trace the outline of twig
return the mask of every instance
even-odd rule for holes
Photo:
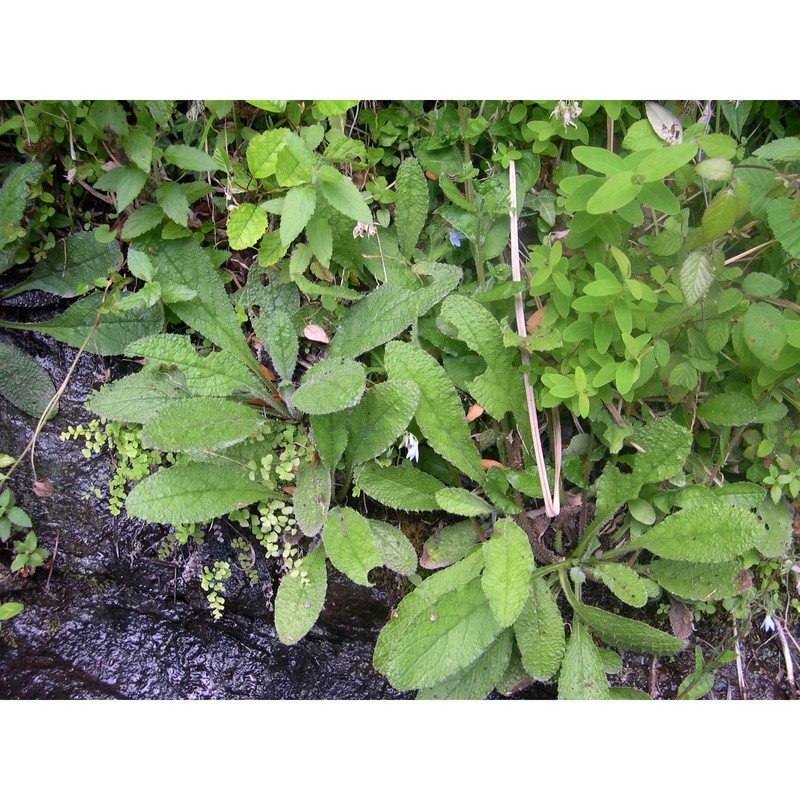
[[[793,699],[797,699],[797,692],[794,675],[793,662],[789,648],[788,643],[782,622],[777,617],[773,617],[773,621],[780,640],[787,673],[787,681],[789,685],[790,693]]]
[[[742,663],[739,634],[735,619],[733,620],[734,642],[734,647],[736,655],[736,661],[737,673],[740,695],[741,700],[747,700],[747,690]]]
[[[560,510],[559,492],[560,472],[560,421],[556,410],[553,416],[553,444],[555,452],[554,494],[551,494],[545,466],[545,462],[536,409],[535,396],[526,370],[523,374],[523,379],[530,423],[535,459],[547,517],[556,517]],[[509,168],[511,256],[512,280],[521,281],[516,193],[516,184],[515,161],[509,161]],[[515,307],[517,331],[523,338],[526,334],[526,328],[522,293],[518,291],[515,295]],[[521,355],[523,365],[527,367],[530,363],[527,352],[522,348]]]

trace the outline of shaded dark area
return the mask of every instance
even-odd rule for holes
[[[83,405],[107,369],[115,379],[131,368],[125,361],[84,354],[62,398],[60,415],[43,426],[36,448],[37,478],[49,478],[56,492],[42,499],[33,495],[30,463],[20,465],[10,483],[20,505],[29,512],[41,545],[56,554],[51,572],[44,568],[28,579],[10,576],[10,550],[4,551],[0,565],[0,600],[24,602],[26,611],[3,624],[0,633],[0,699],[103,699],[385,699],[413,697],[413,693],[397,693],[371,665],[373,643],[399,596],[388,580],[371,589],[357,586],[331,570],[328,599],[318,625],[295,647],[284,646],[275,634],[270,605],[278,581],[261,558],[257,564],[261,585],[253,587],[236,564],[223,527],[213,527],[202,546],[191,546],[189,558],[173,563],[159,559],[156,548],[168,529],[109,515],[104,503],[88,490],[109,467],[108,453],[85,459],[78,441],[61,442],[59,435],[69,424],[88,423],[92,416]],[[742,642],[749,698],[787,698],[789,694],[779,643],[754,629]],[[633,686],[663,698],[675,697],[679,683],[694,667],[693,646],[677,659],[659,659],[654,668],[651,656],[625,655],[622,674],[610,677],[611,686]],[[59,384],[69,368],[76,351],[37,334],[3,332],[2,338],[32,353]],[[223,620],[213,621],[197,576],[201,567],[224,557],[233,565]],[[20,454],[34,431],[35,422],[6,402],[0,405],[0,452]],[[739,697],[735,663],[718,670],[713,698]],[[722,634],[708,621],[691,638],[710,653]],[[554,699],[555,686],[532,685],[515,695],[520,699]],[[31,319],[48,314],[47,308],[14,309],[4,306],[4,316]]]

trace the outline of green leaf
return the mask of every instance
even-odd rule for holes
[[[654,151],[643,158],[636,170],[645,182],[660,180],[670,175],[687,163],[694,157],[698,149],[697,144],[686,142]]]
[[[130,129],[123,143],[123,147],[128,158],[138,167],[146,173],[150,173],[154,143],[154,137],[142,128],[138,126]]]
[[[622,141],[622,148],[626,150],[637,152],[664,147],[664,143],[654,131],[652,126],[648,120],[643,119],[635,122],[630,126]]]
[[[776,503],[769,497],[765,497],[759,505],[756,512],[768,531],[759,541],[756,546],[759,552],[766,558],[774,558],[785,557],[788,552],[792,542],[794,516],[792,508],[786,500],[782,498]]]
[[[750,511],[721,503],[711,503],[707,505],[690,507],[674,513],[618,552],[643,548],[663,558],[679,561],[689,561],[701,563],[721,563],[735,558],[757,544],[764,536],[764,529]]]
[[[526,673],[536,680],[548,681],[557,673],[563,659],[565,648],[565,632],[561,614],[549,588],[542,578],[535,578],[530,587],[529,595],[521,612],[514,624],[514,633]]]
[[[156,191],[156,199],[166,215],[177,224],[183,227],[187,227],[188,221],[189,203],[179,183],[175,182],[168,182],[160,184]]]
[[[287,100],[247,100],[246,102],[254,107],[268,112],[274,114],[281,114],[285,111],[287,104]]]
[[[316,160],[313,150],[296,134],[289,132],[284,132],[285,147],[280,148],[277,154],[275,164],[275,177],[279,185],[283,187],[289,187],[311,182],[312,178],[312,168]]]
[[[293,396],[292,403],[303,412],[311,414],[328,414],[355,406],[363,396],[366,386],[365,368],[359,363],[349,359],[333,358],[329,356],[309,369],[303,377],[302,383]]]
[[[349,438],[348,457],[352,464],[358,464],[374,458],[384,452],[407,428],[417,408],[419,400],[419,390],[416,384],[410,381],[391,380],[375,386],[365,393],[364,397],[350,415],[349,424],[350,433]]]
[[[161,470],[143,480],[131,490],[126,501],[127,515],[138,517],[149,522],[168,524],[182,524],[206,521],[267,498],[270,492],[263,486],[249,479],[246,471],[238,466],[226,463],[188,462]]]
[[[530,594],[530,576],[534,565],[531,547],[526,534],[511,520],[506,518],[497,521],[491,538],[483,544],[484,561],[486,565],[481,581],[483,590],[489,600],[491,609],[498,624],[502,627],[512,626],[519,616]]]
[[[144,187],[148,174],[134,166],[125,166],[111,169],[100,176],[94,184],[95,189],[114,192],[116,196],[116,209],[119,213],[134,201]]]
[[[736,197],[730,189],[722,189],[714,198],[702,216],[702,227],[705,240],[712,241],[726,234],[734,224],[738,215],[738,207]]]
[[[599,564],[593,568],[594,578],[602,581],[614,595],[628,605],[639,608],[646,604],[648,597],[647,591],[637,573],[627,565],[617,563]]]
[[[300,574],[294,575],[290,572],[283,577],[279,586],[275,601],[275,627],[281,642],[288,645],[294,644],[304,637],[316,622],[324,604],[327,592],[327,575],[324,545],[320,545],[302,559],[301,571],[307,574],[304,580]]]
[[[130,357],[145,357],[150,366],[178,367],[186,388],[192,395],[224,397],[239,394],[260,397],[264,395],[266,388],[261,381],[246,368],[234,355],[227,351],[198,352],[188,335],[158,334],[131,343],[124,352]]]
[[[278,155],[286,146],[286,129],[278,128],[258,134],[249,141],[246,156],[249,169],[253,177],[261,179],[269,177],[275,173]]]
[[[709,134],[700,136],[696,140],[698,145],[705,153],[708,158],[721,158],[728,159],[733,158],[736,154],[737,148],[737,144],[736,140],[729,136],[724,134]]]
[[[347,411],[323,415],[314,415],[310,419],[311,434],[317,451],[322,461],[328,469],[334,469],[345,450],[348,440]]]
[[[632,479],[640,483],[654,483],[672,478],[679,474],[690,453],[693,439],[690,431],[674,422],[667,417],[661,417],[647,423],[643,429],[636,434],[635,441],[646,452],[637,454],[634,459]]]
[[[477,540],[475,528],[471,520],[467,520],[443,528],[426,540],[420,560],[420,566],[428,570],[433,570],[448,566],[462,559],[475,547]]]
[[[331,180],[323,180],[318,183],[318,188],[331,206],[342,214],[358,222],[372,223],[372,214],[365,200],[357,188],[348,178],[334,170],[338,177]]]
[[[352,581],[361,585],[372,586],[368,579],[368,573],[373,568],[382,565],[382,556],[374,540],[367,520],[357,512],[349,508],[332,508],[326,517],[322,532],[322,537],[328,557],[334,567],[348,576]]]
[[[11,345],[0,341],[0,394],[25,413],[37,419],[41,417],[56,391],[49,375],[37,361],[27,353]],[[55,416],[59,410],[56,403],[48,418]]]
[[[609,700],[619,700],[623,701],[628,700],[651,700],[650,696],[645,692],[631,687],[609,687]]]
[[[572,148],[572,156],[580,163],[597,172],[605,174],[610,176],[621,172],[626,168],[623,159],[616,154],[604,148],[581,146],[577,146]]]
[[[241,250],[254,246],[264,234],[267,226],[267,212],[259,206],[248,203],[243,203],[230,212],[227,223],[227,232],[229,244],[234,250]]]
[[[130,343],[140,338],[154,334],[161,330],[164,320],[160,303],[148,308],[136,309],[120,313],[103,308],[99,324],[95,327],[103,302],[103,293],[96,292],[72,304],[64,314],[40,323],[3,323],[4,327],[42,332],[72,347],[81,347],[86,343],[85,348],[88,352],[100,355],[118,355],[124,352]]]
[[[306,227],[306,237],[309,245],[314,255],[320,263],[329,268],[333,250],[332,230],[330,224],[326,218],[322,217],[313,217],[308,223]],[[261,263],[261,255],[259,259]]]
[[[297,472],[295,491],[293,497],[294,514],[300,529],[308,536],[315,536],[322,528],[329,508],[332,488],[331,471],[324,466],[322,462],[310,464],[302,460]]]
[[[711,423],[730,427],[746,425],[754,421],[757,413],[756,404],[749,396],[734,392],[727,392],[712,397],[700,404],[697,408],[697,416]]]
[[[408,379],[416,382],[420,390],[420,402],[415,416],[421,431],[434,451],[452,463],[469,477],[481,484],[485,478],[480,462],[480,457],[470,438],[469,429],[464,419],[464,412],[454,387],[441,366],[428,354],[411,344],[393,341],[386,345],[385,362],[390,379]]]
[[[493,513],[493,508],[480,498],[463,488],[448,487],[440,490],[436,493],[436,501],[443,510],[453,514],[470,517],[486,515]]]
[[[796,260],[800,260],[800,225],[797,220],[796,209],[796,199],[783,197],[770,200],[767,204],[767,216],[770,227],[784,249],[788,253]]]
[[[468,667],[430,688],[421,690],[417,695],[417,700],[482,700],[490,693],[503,676],[511,659],[513,635],[510,629],[503,632],[487,650]]]
[[[284,199],[280,225],[280,235],[282,245],[287,247],[300,233],[306,226],[313,214],[316,206],[316,193],[310,186],[301,186],[290,189]]]
[[[644,183],[641,190],[637,198],[638,202],[645,205],[654,210],[671,215],[677,215],[680,211],[680,203],[678,199],[669,188],[659,181]],[[658,238],[664,234],[675,233],[668,230],[663,230]],[[679,240],[681,236],[677,233]]]
[[[142,371],[128,376],[103,386],[89,401],[89,408],[94,414],[107,419],[133,423],[145,423],[154,417],[170,401],[187,397],[185,385],[171,375],[159,372],[154,373]]]
[[[290,316],[284,310],[277,310],[272,312],[266,332],[266,338],[262,341],[266,346],[275,368],[283,381],[289,383],[292,379],[295,370],[299,349],[299,340]],[[257,333],[261,338],[261,325],[255,324],[266,319],[266,315],[262,312],[261,316],[254,320],[254,325]]]
[[[648,564],[647,573],[670,593],[684,599],[713,603],[720,600],[738,595],[747,588],[750,582],[748,573],[742,569],[738,562],[734,561],[715,564],[698,564],[682,561],[675,561],[664,559],[657,559]]]
[[[37,162],[28,162],[15,167],[9,174],[0,190],[0,251],[12,241],[15,227],[20,224],[23,218],[32,186],[40,181],[43,171],[43,165]]]
[[[378,520],[368,519],[368,523],[375,542],[381,554],[382,562],[384,566],[402,575],[408,576],[414,574],[417,568],[417,556],[413,546],[403,531],[390,524]]]
[[[131,241],[153,229],[159,225],[164,218],[164,212],[160,205],[149,203],[134,210],[128,217],[121,231],[121,237],[123,241]]]
[[[601,700],[608,699],[609,693],[606,675],[599,653],[592,640],[590,633],[581,625],[580,621],[575,620],[572,627],[572,632],[568,641],[558,681],[558,698],[562,700]]]
[[[752,272],[747,275],[742,282],[741,287],[743,292],[753,297],[763,297],[778,296],[781,292],[784,284],[777,278],[771,275],[761,272]]]
[[[315,104],[316,111],[323,117],[337,116],[343,114],[351,108],[358,105],[358,100],[317,100]]]
[[[577,603],[572,603],[576,617],[604,642],[614,647],[639,653],[647,653],[664,656],[675,655],[685,649],[685,642],[680,639],[650,626],[642,622],[625,618],[598,608]]]
[[[432,476],[408,465],[381,467],[373,462],[367,464],[357,476],[356,483],[362,491],[379,502],[392,508],[408,511],[429,511],[440,509],[434,495],[445,486]]]
[[[105,280],[113,270],[119,266],[122,259],[119,246],[116,240],[106,244],[99,243],[92,232],[84,232],[71,235],[59,241],[55,246],[35,268],[28,278],[5,293],[2,297],[11,297],[25,291],[38,289],[67,298],[86,293],[99,280]]]
[[[714,267],[711,260],[705,252],[695,251],[687,255],[679,272],[678,283],[687,305],[693,305],[703,299],[714,280]]]
[[[777,359],[786,344],[787,336],[785,320],[780,310],[766,303],[759,302],[751,305],[747,310],[741,320],[742,329],[745,343],[754,355],[765,364],[773,364]]]
[[[398,235],[398,241],[401,251],[409,259],[424,226],[428,210],[428,192],[426,179],[422,169],[415,158],[406,158],[398,169],[395,188],[397,195],[395,214],[395,219]]]
[[[439,186],[446,197],[457,206],[471,213],[476,213],[476,207],[464,197],[455,184],[447,175],[443,173],[439,177]],[[427,211],[427,188],[426,190],[426,213]]]
[[[20,613],[24,609],[24,605],[22,603],[12,602],[9,602],[0,604],[0,621],[8,620]]]
[[[733,164],[728,159],[722,158],[706,158],[695,166],[695,171],[699,176],[708,180],[715,180],[726,181],[733,177]]]
[[[184,145],[169,145],[164,152],[164,158],[166,162],[184,170],[196,172],[216,172],[219,168],[217,162],[210,156],[204,152],[198,149]]]
[[[392,686],[399,690],[418,689],[432,687],[470,665],[480,657],[498,637],[502,630],[493,617],[479,580],[475,579],[443,595],[429,604],[425,611],[416,615],[400,629],[386,664],[385,673]],[[401,614],[402,603],[396,613]]]
[[[778,162],[800,160],[800,138],[795,136],[773,140],[754,151],[753,155]]]
[[[587,202],[586,211],[590,214],[598,215],[607,213],[623,207],[635,198],[641,190],[641,184],[632,182],[636,174],[631,171],[626,171],[617,174],[606,180]]]
[[[756,508],[764,498],[765,494],[765,490],[763,486],[759,486],[755,484],[742,481],[713,487],[713,492],[719,500],[728,504],[749,509]]]
[[[256,434],[264,421],[264,417],[252,408],[242,403],[221,398],[199,397],[176,400],[166,406],[144,425],[142,432],[142,441],[145,447],[166,452],[202,452],[208,450],[220,450],[244,440]]]

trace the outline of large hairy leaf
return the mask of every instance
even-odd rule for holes
[[[89,400],[89,408],[94,414],[107,419],[133,423],[144,423],[151,419],[171,401],[187,397],[186,382],[180,373],[173,374],[143,371],[125,377],[104,386]]]
[[[330,504],[332,486],[331,473],[321,461],[313,465],[302,461],[297,473],[293,504],[295,517],[300,528],[307,536],[314,536],[321,530]]]
[[[542,578],[537,578],[531,583],[529,595],[521,612],[514,624],[514,630],[516,641],[522,657],[522,664],[528,675],[537,680],[544,681],[548,680],[556,674],[563,659],[565,647],[565,637],[564,624],[560,612],[549,588]]]
[[[12,236],[15,228],[22,220],[30,192],[30,187],[40,180],[44,167],[38,162],[29,162],[15,167],[7,177],[0,191],[0,251],[12,240]]]
[[[49,374],[29,354],[11,345],[0,341],[0,394],[28,415],[37,418],[41,416],[55,393],[55,388]],[[58,413],[57,403],[51,412],[51,417]]]
[[[470,438],[469,429],[464,419],[464,412],[453,385],[442,367],[427,353],[411,344],[394,341],[387,344],[385,362],[390,379],[406,379],[414,381],[420,389],[420,400],[416,415],[416,420],[429,445],[444,458],[448,460],[473,480],[482,483],[484,478],[479,455]]]
[[[800,225],[796,216],[796,202],[789,197],[771,199],[766,206],[768,222],[775,236],[786,251],[796,260],[800,260]]]
[[[403,575],[410,575],[416,572],[417,564],[417,557],[413,546],[406,536],[403,531],[390,524],[378,520],[368,519],[368,523],[375,542],[381,554],[383,565],[388,568]]]
[[[693,251],[687,255],[681,267],[678,277],[678,283],[687,305],[693,305],[703,298],[713,282],[715,272],[713,263],[707,254],[702,251]]]
[[[182,524],[196,522],[204,522],[266,498],[269,494],[264,486],[249,479],[246,471],[238,466],[227,463],[211,463],[189,462],[161,470],[143,480],[132,489],[127,498],[126,507],[128,514],[151,522],[167,524]]]
[[[661,417],[647,423],[642,430],[632,437],[645,452],[635,455],[632,476],[634,480],[643,483],[657,482],[671,479],[680,472],[690,452],[692,444],[692,436],[690,432],[667,417]]]
[[[367,464],[356,477],[356,483],[362,491],[379,502],[392,508],[408,511],[427,511],[439,509],[435,494],[445,486],[432,476],[408,465],[381,467],[373,462]]]
[[[345,450],[348,439],[347,412],[343,411],[329,414],[312,416],[310,420],[311,434],[317,451],[322,461],[328,469],[334,469]]]
[[[395,211],[395,221],[398,233],[398,241],[401,251],[408,259],[411,255],[427,218],[428,204],[428,193],[426,179],[422,169],[415,158],[406,158],[398,169],[395,189],[397,196]]]
[[[334,358],[330,356],[309,369],[305,374],[300,386],[292,397],[292,403],[303,412],[315,415],[332,413],[355,406],[360,400],[366,388],[365,368],[359,363],[350,359]]]
[[[383,562],[380,550],[374,540],[367,520],[357,512],[347,507],[331,509],[327,515],[322,530],[322,537],[328,557],[335,568],[344,573],[354,582],[366,586],[374,585],[368,580],[368,573],[373,567],[381,566]]]
[[[302,559],[301,571],[306,573],[305,580],[299,575],[287,574],[282,578],[275,600],[275,625],[279,638],[284,644],[293,645],[305,636],[318,619],[327,594],[327,576],[325,547],[321,544]]]
[[[697,600],[705,602],[713,602],[740,594],[751,584],[748,573],[742,570],[738,562],[733,561],[714,564],[696,564],[691,562],[656,559],[648,565],[648,573],[670,593],[689,600]]]
[[[482,588],[490,603],[490,607],[499,625],[506,627],[511,626],[517,620],[530,594],[530,577],[534,564],[530,543],[526,534],[511,519],[502,519],[497,521],[492,537],[483,546],[484,558],[486,565],[482,578]]]
[[[558,698],[564,700],[602,700],[609,698],[607,678],[598,650],[593,641],[591,635],[583,626],[580,621],[575,620],[573,624],[560,672],[558,684]]]

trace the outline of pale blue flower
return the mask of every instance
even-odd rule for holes
[[[460,232],[456,231],[450,231],[449,235],[450,241],[453,246],[460,247],[462,241],[466,238],[464,234]]]
[[[419,462],[419,442],[413,434],[407,432],[402,441],[402,446],[407,449],[406,459]]]
[[[771,615],[766,615],[764,620],[761,625],[761,629],[766,632],[771,633],[775,631],[776,629],[775,621],[772,619]]]

